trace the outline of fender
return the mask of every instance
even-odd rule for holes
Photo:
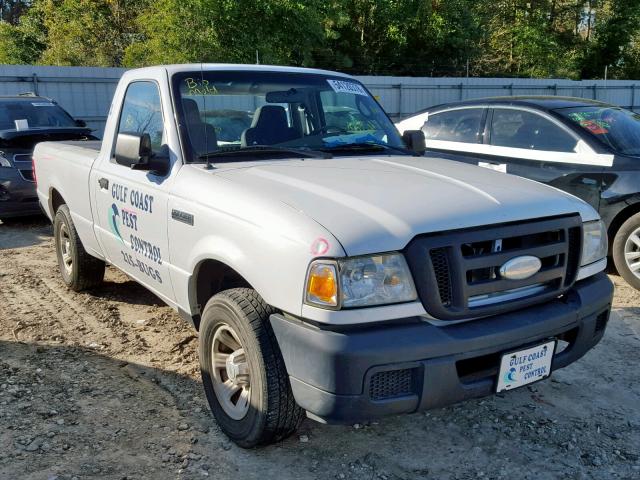
[[[626,170],[607,173],[604,177],[605,183],[609,186],[601,193],[600,212],[601,218],[605,222],[610,233],[614,234],[622,223],[630,216],[640,210],[640,179],[637,170]]]
[[[183,310],[191,314],[197,314],[197,289],[196,280],[200,265],[205,261],[212,260],[222,263],[233,269],[262,296],[267,303],[277,308],[297,315],[301,313],[302,304],[301,300],[303,293],[307,267],[316,256],[309,253],[303,258],[293,253],[283,262],[282,250],[288,250],[285,242],[281,239],[275,239],[271,242],[265,242],[262,248],[264,253],[260,256],[252,255],[242,249],[241,244],[217,235],[206,235],[198,240],[192,248],[186,271],[174,265],[172,273],[182,278],[174,282],[177,302]],[[332,242],[332,247],[323,256],[341,257],[346,254],[338,242]],[[291,295],[291,292],[300,292],[299,296]]]

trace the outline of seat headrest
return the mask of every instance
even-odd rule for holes
[[[196,124],[202,122],[200,115],[198,106],[196,101],[192,99],[183,99],[183,107],[185,115],[186,122],[190,124]]]
[[[255,110],[251,128],[257,128],[261,129],[266,128],[273,128],[274,126],[281,127],[281,126],[288,127],[287,115],[284,107],[276,105],[264,105]]]

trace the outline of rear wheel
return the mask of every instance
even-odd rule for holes
[[[615,266],[618,272],[630,285],[639,290],[640,290],[640,213],[637,213],[625,221],[617,232],[613,242],[612,253]]]
[[[103,279],[105,270],[105,263],[87,253],[81,242],[74,225],[67,205],[61,205],[57,211],[54,220],[54,239],[59,268],[64,282],[68,287],[76,291],[80,291],[92,287],[101,283]]]
[[[248,448],[277,441],[295,432],[303,417],[303,412],[294,400],[284,362],[269,322],[269,315],[274,312],[253,289],[236,288],[224,291],[211,298],[204,309],[200,326],[200,337],[199,354],[202,377],[206,395],[213,414],[224,433],[241,447]]]

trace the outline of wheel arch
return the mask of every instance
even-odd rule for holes
[[[49,196],[49,210],[52,218],[54,217],[58,209],[61,205],[66,204],[66,202],[63,197],[57,189],[53,187],[50,187]]]
[[[192,314],[190,314],[194,327],[199,331],[200,314],[205,305],[210,298],[221,291],[233,288],[244,287],[254,289],[250,282],[241,274],[235,269],[224,262],[213,258],[207,258],[199,261],[194,270],[189,286],[189,297],[192,308]]]
[[[611,255],[613,243],[615,237],[620,228],[628,218],[640,212],[640,198],[634,198],[634,203],[628,205],[616,213],[609,223],[607,231],[609,241],[608,254]]]

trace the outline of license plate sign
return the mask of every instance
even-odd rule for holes
[[[551,365],[557,341],[553,340],[536,346],[521,350],[507,353],[502,356],[498,378],[496,392],[500,392],[514,389],[547,378],[551,372]]]

